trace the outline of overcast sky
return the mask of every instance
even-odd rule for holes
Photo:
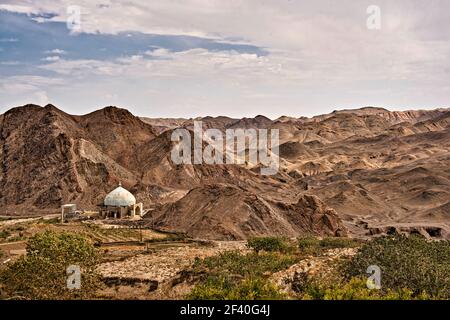
[[[284,115],[307,116],[330,112],[336,109],[379,106],[393,110],[422,109],[450,106],[450,1],[446,0],[313,0],[178,0],[100,0],[24,0],[0,1],[0,113],[16,106],[31,103],[43,105],[51,103],[70,113],[81,114],[109,105],[127,108],[136,115],[154,117],[186,117],[226,115],[236,117],[248,117],[262,114],[274,118]],[[376,27],[376,11],[367,10],[371,4],[380,8],[380,29]],[[77,5],[81,10],[79,26],[73,9],[70,5]]]

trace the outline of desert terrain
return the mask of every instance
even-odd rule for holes
[[[239,274],[239,268],[262,264],[261,276],[277,286],[284,298],[298,297],[298,275],[330,274],[335,262],[352,258],[364,242],[384,235],[417,234],[428,240],[450,239],[450,109],[393,112],[380,108],[368,107],[355,110],[343,110],[311,118],[282,117],[274,120],[261,116],[250,118],[207,117],[194,119],[154,119],[137,117],[124,109],[108,107],[83,116],[70,115],[53,106],[28,105],[12,109],[0,116],[0,270],[26,256],[29,240],[44,232],[80,234],[93,242],[101,257],[95,268],[104,284],[94,295],[99,299],[168,299],[203,298],[201,285],[218,267],[213,265],[239,261],[244,264],[226,277],[246,283],[248,277]],[[280,129],[280,169],[276,175],[262,176],[257,166],[246,163],[242,165],[176,165],[171,160],[171,132],[177,128],[193,129],[193,120],[202,121],[204,128],[216,128],[222,131],[231,128]],[[96,219],[96,213],[106,194],[120,182],[144,204],[145,214],[141,219]],[[289,250],[265,255],[255,253],[250,241],[256,237],[287,240]],[[86,219],[62,222],[60,218],[61,204],[75,203]],[[311,236],[321,240],[318,245],[302,238]],[[300,249],[291,249],[299,238]]]
[[[250,236],[267,235],[294,236],[308,232],[324,235],[348,234],[357,237],[367,237],[395,230],[418,233],[434,238],[449,238],[450,181],[450,136],[450,109],[420,110],[395,112],[373,107],[338,111],[310,118],[285,116],[272,120],[260,115],[253,118],[206,117],[194,119],[159,119],[139,118],[124,109],[109,107],[81,116],[70,115],[53,106],[26,105],[9,110],[0,116],[0,216],[37,216],[59,212],[61,204],[76,203],[81,210],[97,210],[105,195],[121,182],[147,210],[143,224],[168,231],[186,233],[189,237],[213,240],[244,240]],[[169,156],[172,148],[171,133],[177,127],[192,129],[194,120],[201,120],[205,128],[215,128],[223,131],[230,128],[253,128],[280,129],[280,169],[276,175],[264,176],[252,165],[175,165]],[[307,220],[313,214],[315,219]]]

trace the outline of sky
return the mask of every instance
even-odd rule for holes
[[[285,115],[298,117],[327,113],[337,109],[377,106],[392,110],[427,109],[450,106],[450,0],[314,0],[123,0],[0,0],[0,114],[15,106],[32,103],[44,106],[50,103],[69,113],[84,114],[109,105],[126,108],[136,115],[152,117],[185,117],[209,116],[253,117],[260,114],[273,118]]]

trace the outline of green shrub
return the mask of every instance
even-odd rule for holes
[[[281,299],[285,296],[279,292],[277,287],[267,280],[267,276],[273,273],[287,268],[298,261],[298,257],[292,255],[275,252],[265,252],[259,254],[255,252],[244,254],[237,251],[227,251],[214,256],[201,259],[196,259],[192,267],[193,272],[200,275],[201,280],[193,289],[187,298],[194,299],[240,299],[244,300],[263,299]]]
[[[320,242],[320,246],[327,249],[340,248],[349,248],[358,246],[360,244],[355,239],[340,237],[324,237]]]
[[[261,251],[272,252],[286,252],[289,247],[287,239],[278,237],[252,237],[247,242],[247,247],[251,248],[257,253]]]
[[[61,233],[47,231],[29,238],[27,246],[27,254],[8,266],[0,275],[0,281],[2,285],[2,295],[9,298],[34,299],[79,299],[91,297],[100,283],[95,270],[97,259],[97,252],[89,239],[79,234]],[[81,270],[81,289],[68,290],[66,268],[71,265],[78,265]]]
[[[4,230],[0,231],[0,239],[6,239],[12,234],[7,230]]]
[[[208,281],[196,285],[187,297],[188,299],[199,300],[277,300],[282,299],[286,296],[279,292],[277,287],[265,278],[259,277],[252,277],[239,282],[230,280],[229,278],[223,277],[214,277],[207,280]]]
[[[259,254],[253,253],[243,254],[238,251],[225,251],[215,256],[207,257],[204,260],[196,259],[193,265],[193,270],[199,273],[206,272],[209,274],[232,274],[244,276],[259,276],[268,272],[271,273],[279,271],[287,268],[298,261],[297,256],[283,254],[274,252],[270,253]]]
[[[10,226],[9,231],[11,231],[15,232],[20,231],[25,231],[26,227],[25,229],[25,226],[21,225],[15,225],[11,227]]]
[[[321,252],[320,240],[317,238],[313,236],[302,236],[302,237],[297,238],[298,246],[301,252],[311,254],[316,254]]]
[[[46,219],[42,219],[40,222],[44,224],[56,224],[61,222],[61,218],[59,217],[55,217],[57,218]]]
[[[306,273],[300,273],[295,275],[291,285],[294,291],[297,292],[300,299],[309,300],[400,300],[423,299],[431,299],[425,292],[415,296],[410,289],[403,288],[395,290],[391,289],[385,290],[369,289],[367,286],[367,278],[361,277],[354,277],[347,281],[341,278],[334,278],[318,277],[312,278]]]
[[[380,290],[372,289],[367,288],[366,279],[362,278],[352,278],[348,283],[338,286],[334,286],[325,290],[324,300],[409,300],[413,299],[413,293],[410,289],[403,288],[396,290],[389,289],[384,292]],[[421,294],[414,297],[417,299],[429,299],[429,296],[425,294]]]
[[[346,283],[334,284],[328,287],[315,287],[317,288],[310,287],[304,298],[308,300],[308,297],[319,297],[324,300],[409,300],[413,299],[413,291],[404,288],[396,290],[388,289],[387,291],[383,291],[374,289],[368,289],[366,283],[367,279],[354,277]],[[421,299],[430,299],[426,294],[421,294],[415,297]]]
[[[411,291],[414,298],[424,293],[434,298],[442,298],[446,299],[450,298],[450,241],[427,241],[424,237],[413,235],[409,236],[399,235],[377,238],[362,247],[354,258],[344,265],[344,272],[347,280],[359,276],[366,275],[367,268],[371,265],[377,265],[381,270],[381,282],[382,290],[386,293],[388,289],[398,291],[405,288]]]

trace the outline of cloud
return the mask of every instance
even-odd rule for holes
[[[51,62],[60,60],[60,57],[58,56],[48,56],[42,59],[44,61]]]
[[[59,78],[53,78],[27,75],[25,76],[13,76],[0,79],[0,95],[12,103],[13,103],[13,106],[23,105],[28,103],[32,103],[40,105],[47,105],[50,101],[47,90],[50,88],[56,88],[63,85],[64,81]]]
[[[336,41],[355,37],[359,39],[371,37],[366,32],[367,7],[373,3],[367,0],[341,0],[338,6],[329,0],[318,0],[313,3],[302,1],[270,1],[248,0],[225,1],[219,0],[152,1],[140,0],[121,2],[80,0],[76,3],[81,9],[81,27],[84,32],[117,33],[127,31],[138,31],[155,34],[175,35],[187,35],[220,39],[237,39],[255,44],[281,48],[294,48],[304,47],[305,42],[314,38],[322,45],[326,42],[333,42],[332,35]],[[379,0],[377,4],[382,9],[383,25],[385,36],[394,31],[409,32],[418,30],[418,23],[427,22],[420,30],[432,30],[436,28],[433,19],[447,24],[446,13],[450,8],[450,4],[445,0],[434,0],[428,5],[419,0],[406,0],[398,1]],[[75,3],[70,0],[15,0],[3,6],[17,12],[51,12],[56,15],[46,18],[50,21],[60,21],[65,23],[68,17],[67,8]]]
[[[9,66],[16,66],[22,64],[18,61],[2,61],[1,63],[0,61],[0,65]]]
[[[367,7],[373,3],[368,0],[341,0],[338,5],[332,0],[302,1],[219,0],[151,1],[137,0],[124,2],[79,0],[76,4],[81,8],[81,33],[75,36],[66,31],[67,7],[74,2],[67,0],[16,0],[4,1],[3,10],[26,13],[32,17],[39,16],[41,23],[32,27],[43,31],[36,38],[47,34],[58,35],[50,47],[39,47],[34,63],[34,74],[46,73],[47,76],[64,78],[67,86],[75,87],[86,100],[97,99],[92,90],[93,86],[102,94],[100,100],[111,96],[111,87],[122,93],[113,99],[143,111],[150,100],[155,109],[173,112],[188,112],[187,107],[193,112],[211,114],[226,106],[230,112],[239,112],[248,108],[248,112],[265,113],[281,112],[301,115],[310,112],[325,112],[338,106],[377,104],[399,108],[412,106],[419,103],[434,106],[448,101],[450,41],[450,22],[446,14],[450,9],[450,1],[434,0],[428,3],[419,0],[377,1],[382,17],[381,29],[377,31],[366,29]],[[5,38],[19,38],[20,43],[34,43],[8,34]],[[62,101],[69,103],[73,100],[59,92]],[[46,91],[51,97],[58,89],[47,87]],[[37,41],[34,46],[47,45],[47,41]],[[5,61],[17,61],[13,56],[6,56]],[[434,92],[428,97],[418,92]],[[24,61],[34,61],[24,54]],[[42,62],[42,51],[47,55]]]
[[[68,53],[64,50],[58,49],[54,49],[52,50],[48,50],[44,52],[48,54],[62,55]]]
[[[52,71],[60,75],[81,78],[88,78],[93,75],[103,75],[107,76],[118,75],[122,74],[125,71],[122,64],[111,62],[106,62],[99,60],[87,60],[83,59],[77,60],[70,60],[58,59],[53,62],[43,65],[39,66],[39,68],[46,70]]]
[[[179,78],[200,76],[204,77],[245,78],[281,73],[281,66],[267,57],[233,51],[212,51],[199,48],[178,52],[173,52],[166,49],[159,49],[147,52],[143,55],[135,55],[116,59],[112,61],[90,60],[71,60],[57,59],[52,63],[40,66],[41,69],[52,71],[62,75],[83,76],[88,77],[92,75],[103,75],[125,77],[142,77],[155,79],[159,77],[172,77]],[[287,72],[283,76],[288,76]]]
[[[13,12],[22,13],[30,15],[31,14],[35,14],[39,13],[39,10],[38,10],[32,6],[19,5],[9,4],[0,4],[0,11],[6,11]]]
[[[23,93],[29,90],[33,90],[50,86],[60,85],[63,84],[63,80],[61,78],[36,76],[24,75],[26,76],[13,76],[7,77],[0,79],[0,89],[7,91],[13,91],[13,93]]]

